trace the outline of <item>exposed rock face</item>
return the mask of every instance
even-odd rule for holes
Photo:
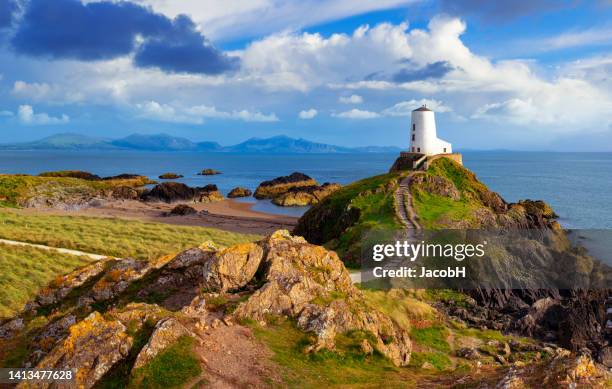
[[[287,231],[278,231],[262,242],[266,255],[262,262],[263,279],[267,282],[236,309],[235,316],[263,321],[267,314],[285,315],[296,318],[301,329],[314,333],[317,337],[317,343],[312,346],[313,351],[323,348],[332,348],[336,335],[352,330],[368,331],[374,335],[376,342],[373,346],[395,364],[401,366],[408,364],[411,350],[411,343],[407,333],[390,319],[374,309],[369,310],[363,309],[365,302],[360,292],[353,286],[348,272],[335,253],[318,246],[308,244],[303,238],[291,236]],[[333,296],[343,296],[336,300]]]
[[[182,178],[185,176],[175,173],[165,173],[161,175],[158,177],[161,179],[177,179]]]
[[[26,303],[25,312],[31,312],[39,308],[55,304],[67,296],[70,292],[96,277],[106,270],[109,264],[113,260],[109,259],[95,262],[74,271],[64,276],[60,276],[53,281],[46,287],[42,288],[32,302]]]
[[[103,301],[111,299],[124,291],[128,287],[130,283],[141,278],[149,272],[152,268],[151,264],[146,261],[142,261],[131,259],[125,259],[114,263],[100,280],[94,284],[89,295],[94,301]]]
[[[246,285],[254,276],[260,265],[264,253],[262,248],[258,245],[254,243],[246,243],[233,246],[216,252],[204,265],[204,272],[203,287],[209,290],[219,291],[223,292],[238,289]]]
[[[228,198],[233,198],[248,197],[252,195],[252,191],[246,188],[240,187],[236,187],[231,190],[228,194]]]
[[[319,186],[298,187],[290,188],[287,192],[276,197],[272,201],[273,203],[280,206],[306,206],[316,204],[332,193],[341,188],[341,185],[333,183],[324,183],[323,185]]]
[[[318,183],[310,177],[302,173],[295,172],[291,174],[292,175],[279,177],[272,180],[262,182],[257,188],[254,196],[258,199],[265,199],[267,198],[272,199],[287,192],[292,188],[314,186],[318,186]]]
[[[217,185],[208,185],[204,187],[199,187],[193,188],[181,183],[171,182],[167,182],[165,183],[159,184],[150,190],[145,192],[141,195],[141,199],[148,202],[164,202],[168,203],[179,202],[210,202],[223,200],[223,197],[216,186]]]
[[[152,335],[148,342],[142,349],[138,355],[134,364],[133,369],[141,368],[154,358],[157,354],[177,341],[180,337],[191,335],[191,332],[187,329],[175,318],[167,318],[158,322]]]
[[[174,207],[168,214],[170,216],[181,216],[192,215],[197,213],[197,210],[192,207],[185,204],[179,204]]]
[[[221,172],[214,169],[213,169],[207,168],[209,169],[204,169],[197,174],[200,175],[205,175],[203,176],[210,175],[215,175],[222,174]]]
[[[77,369],[76,382],[77,387],[90,388],[119,361],[127,356],[134,340],[126,332],[126,327],[118,321],[105,320],[99,312],[94,312],[85,319],[69,328],[69,334],[66,339],[55,347],[36,367],[40,369]],[[51,383],[41,384],[41,388],[53,387]]]

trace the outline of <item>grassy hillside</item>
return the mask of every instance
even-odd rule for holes
[[[25,215],[15,211],[3,210],[0,214],[0,238],[72,249],[98,254],[120,257],[131,257],[137,259],[152,259],[199,245],[203,242],[209,240],[224,246],[243,242],[256,240],[258,236],[233,233],[210,228],[174,225],[108,218],[41,215]]]
[[[91,261],[89,258],[62,254],[52,251],[28,247],[12,246],[0,244],[0,318],[13,315],[22,309],[24,304],[34,296],[41,287],[45,286],[58,275],[64,274]]]
[[[324,201],[313,207],[301,218],[294,232],[298,235],[304,236],[311,242],[317,244],[324,244],[329,248],[336,250],[349,266],[358,266],[361,248],[360,243],[363,235],[369,232],[380,230],[387,230],[401,228],[395,217],[395,212],[393,203],[394,199],[393,195],[400,175],[395,173],[389,173],[364,179],[346,186],[327,197]]]

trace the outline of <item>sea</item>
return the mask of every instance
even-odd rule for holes
[[[332,182],[347,184],[363,178],[387,172],[397,155],[388,153],[374,154],[243,154],[186,152],[90,151],[4,151],[0,152],[0,174],[38,174],[45,171],[64,170],[83,170],[102,176],[130,173],[141,174],[156,180],[161,173],[171,172],[181,174],[184,178],[176,180],[192,186],[216,184],[225,194],[234,187],[241,186],[254,190],[260,182],[297,171],[310,175],[321,183]],[[550,204],[559,216],[560,223],[567,229],[612,229],[612,153],[526,152],[502,151],[464,151],[463,155],[464,165],[475,173],[479,179],[509,202],[515,202],[521,199],[541,199]],[[275,206],[269,202],[248,198],[240,201],[253,202],[253,210],[298,216],[307,211],[305,207],[287,208]],[[196,174],[204,168],[218,169],[223,174],[211,176],[201,176]]]

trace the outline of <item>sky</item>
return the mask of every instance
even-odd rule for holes
[[[215,141],[228,146],[250,138],[281,135],[346,146],[409,146],[410,111],[424,104],[435,111],[439,136],[453,143],[455,149],[490,149],[584,151],[612,151],[612,0],[517,0],[511,1],[453,0],[0,0],[0,143],[36,140],[57,133],[75,133],[115,139],[134,133],[152,134],[165,133],[198,141]]]

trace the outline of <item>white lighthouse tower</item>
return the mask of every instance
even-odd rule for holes
[[[428,156],[440,154],[452,154],[452,147],[450,143],[438,138],[437,136],[434,112],[424,105],[412,111],[411,117],[412,121],[411,126],[411,132],[410,152],[419,154],[423,154]]]

